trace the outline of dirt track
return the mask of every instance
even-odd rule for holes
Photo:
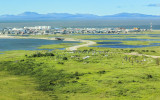
[[[79,40],[80,42],[87,43],[85,44],[74,46],[67,48],[65,49],[69,51],[74,51],[78,49],[78,48],[90,46],[95,44],[97,43],[92,41],[86,40]]]
[[[156,56],[150,55],[140,54],[136,52],[132,52],[134,53],[124,53],[127,55],[133,55],[140,56],[144,56],[154,58],[160,58],[160,56]]]

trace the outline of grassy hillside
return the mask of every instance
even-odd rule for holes
[[[33,78],[26,76],[20,76],[12,75],[9,73],[5,71],[1,71],[0,74],[0,100],[44,100],[46,99],[51,100],[51,98],[47,93],[40,91],[39,91],[36,89],[38,85]]]
[[[0,100],[159,100],[160,88],[160,58],[153,58],[152,56],[160,56],[160,47],[159,46],[155,47],[151,47],[130,49],[107,48],[89,47],[83,47],[76,51],[55,50],[50,52],[44,51],[11,51],[1,52],[5,54],[0,54]],[[75,38],[80,39],[103,38],[128,38],[151,39],[158,39],[158,37],[153,37],[146,35],[138,35],[130,34],[116,37],[115,35],[66,35],[63,37]],[[147,45],[151,43],[159,43],[159,41],[122,41],[121,40],[122,44],[133,45]],[[67,47],[71,44],[61,44],[59,45],[49,45],[41,46],[41,48],[46,48]],[[141,55],[129,55],[129,53],[135,53],[135,52]],[[93,40],[97,42],[101,42],[104,40]],[[155,31],[157,32],[152,32],[157,34],[160,31]],[[151,57],[145,55],[152,55]]]
[[[160,87],[160,64],[159,59],[149,58],[150,57],[141,56],[125,55],[124,53],[128,52],[132,52],[132,50],[126,49],[127,50],[117,49],[87,48],[82,48],[78,51],[75,52],[61,51],[58,50],[47,53],[45,51],[39,52],[32,52],[17,56],[17,59],[10,59],[11,56],[7,55],[8,56],[5,61],[1,60],[0,67],[1,71],[7,71],[13,74],[21,76],[26,75],[35,78],[35,81],[40,85],[34,85],[37,89],[48,93],[51,97],[62,100],[66,99],[73,100],[77,99],[82,100],[97,100],[128,99],[145,99],[143,100],[150,99],[159,99]],[[22,81],[23,85],[23,81],[28,80],[25,77]],[[11,54],[17,54],[20,52],[15,52]],[[16,84],[11,85],[18,88]],[[18,90],[14,93],[20,94]],[[9,89],[9,86],[4,87]],[[42,95],[37,96],[40,98]],[[7,95],[4,97],[8,97]],[[33,93],[30,94],[33,95]],[[50,98],[47,99],[50,100]]]

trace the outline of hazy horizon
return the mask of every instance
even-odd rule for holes
[[[45,13],[41,13],[30,11],[24,11],[26,12],[22,12],[17,14],[6,14],[0,15],[1,16],[10,15],[14,15],[15,16],[27,13],[31,13],[44,15],[49,14],[69,14],[73,15],[84,14],[85,15],[86,14],[90,15],[103,16],[108,16],[120,14],[140,14],[147,15],[160,16],[160,15],[152,14],[138,13],[122,12],[111,14],[102,15],[87,13],[72,13],[62,12],[64,13],[56,12]]]

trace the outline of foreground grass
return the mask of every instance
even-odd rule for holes
[[[36,90],[36,88],[38,85],[33,78],[31,78],[27,76],[18,76],[12,75],[9,73],[5,71],[0,71],[0,100],[44,100],[49,99],[51,100],[51,98],[47,93],[40,91]]]
[[[20,77],[24,75],[30,76],[35,78],[35,81],[40,85],[33,85],[39,90],[46,92],[51,96],[56,97],[55,100],[59,99],[62,100],[66,99],[73,100],[77,99],[82,100],[126,100],[134,99],[135,100],[158,100],[160,91],[160,67],[159,63],[156,59],[150,58],[143,56],[139,56],[125,55],[124,53],[134,51],[128,49],[124,50],[120,49],[100,48],[90,48],[86,47],[79,50],[75,52],[61,51],[58,50],[47,53],[44,51],[38,53],[34,52],[29,53],[22,51],[26,55],[20,55],[15,59],[10,59],[10,55],[5,55],[8,57],[4,61],[2,60],[0,64],[0,69],[3,71],[7,71],[13,74],[19,75]],[[17,95],[20,95],[19,91],[15,91],[15,87],[14,90]],[[51,100],[49,97],[44,100]],[[16,55],[16,50],[13,54],[13,51],[12,54]],[[15,82],[20,83],[17,79]],[[9,88],[8,84],[5,88]],[[4,97],[8,97],[8,95],[4,95]],[[25,88],[29,86],[27,84]],[[40,99],[40,96],[36,97]],[[19,84],[14,86],[17,87]],[[42,94],[44,97],[46,96]]]

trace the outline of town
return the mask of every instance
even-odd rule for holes
[[[106,34],[113,33],[117,34],[124,33],[133,32],[137,32],[148,31],[148,29],[133,28],[133,29],[117,28],[53,28],[50,26],[33,26],[35,27],[31,27],[15,28],[3,28],[0,32],[0,34],[15,35],[42,35],[57,34],[77,34],[75,33],[84,34]]]

